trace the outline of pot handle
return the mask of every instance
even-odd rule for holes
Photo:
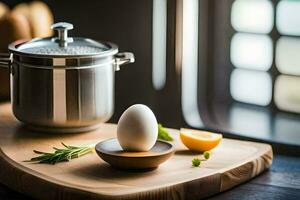
[[[123,52],[116,54],[115,59],[115,70],[118,71],[120,70],[120,66],[123,65],[131,63],[134,63],[135,62],[135,58],[133,53],[129,52]]]
[[[11,58],[10,54],[6,53],[0,53],[0,67],[9,69],[10,68]]]

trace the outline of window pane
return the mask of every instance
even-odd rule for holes
[[[272,30],[274,23],[274,9],[272,3],[268,0],[253,0],[249,1],[243,0],[238,0],[233,3],[232,7],[231,16],[231,23],[235,30],[240,31],[246,32],[261,33],[268,33]]]
[[[276,65],[278,69],[281,73],[293,75],[300,75],[300,58],[299,54],[300,50],[300,39],[295,38],[291,37],[282,37],[278,40],[276,48]]]
[[[268,72],[263,72],[247,70],[239,69],[235,69],[232,73],[230,79],[230,91],[231,95],[234,100],[246,103],[265,106],[269,104],[271,100],[272,96],[272,82],[271,77]]]
[[[299,132],[300,128],[300,124],[299,122],[300,120],[299,115],[296,115],[285,112],[280,112],[275,115],[275,126],[273,134],[276,141],[284,141],[290,144],[295,144],[295,142],[300,141],[300,136]],[[287,140],[285,139],[289,138],[289,140]]]
[[[197,87],[198,73],[198,36],[199,38],[198,30],[199,2],[198,0],[184,0],[182,13],[183,17],[182,22],[182,95],[182,102],[183,116],[186,122],[191,126],[200,128],[203,124],[198,108],[198,101],[197,97],[198,93]]]
[[[166,78],[166,41],[167,35],[166,37],[167,21],[167,0],[153,0],[153,19],[152,23],[153,23],[152,54],[152,63],[153,61],[152,68],[152,79],[153,85],[156,90],[160,90],[161,89],[165,86]]]
[[[277,8],[276,25],[278,30],[281,34],[292,35],[300,35],[300,1],[284,0],[283,0],[278,3]]]
[[[300,113],[300,77],[296,77],[284,75],[281,75],[276,79],[275,83],[274,98],[276,106],[280,109],[284,111],[288,111],[293,112]]]
[[[270,131],[271,130],[270,125],[271,120],[270,119],[270,111],[265,107],[259,107],[251,105],[247,105],[238,103],[233,103],[231,107],[230,106],[229,119],[230,129],[237,133],[242,134],[246,136],[256,137],[265,139],[270,137],[271,134]]]
[[[273,45],[272,41],[269,36],[265,35],[251,34],[240,33],[236,33],[233,37],[231,43],[230,55],[232,64],[236,67],[240,68],[244,68],[251,69],[267,71],[271,67],[273,58]]]

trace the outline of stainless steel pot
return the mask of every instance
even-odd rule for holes
[[[118,53],[118,48],[115,44],[108,42],[99,42],[85,38],[68,37],[68,30],[73,29],[73,25],[65,22],[60,22],[51,27],[58,32],[58,37],[50,38],[34,39],[30,41],[18,41],[9,45],[9,55],[4,55],[0,56],[0,66],[9,68],[11,76],[11,92],[13,112],[17,119],[35,129],[51,132],[78,132],[90,130],[98,127],[101,122],[105,122],[112,116],[114,107],[114,73],[118,70],[120,65],[134,62],[134,55],[128,52]]]

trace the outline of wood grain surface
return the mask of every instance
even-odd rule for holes
[[[180,143],[177,130],[170,129],[171,133],[175,138],[176,151],[174,156],[156,170],[143,173],[120,171],[112,168],[104,162],[94,153],[72,161],[55,165],[33,164],[22,162],[34,156],[32,149],[48,151],[54,146],[59,146],[61,141],[71,145],[75,145],[95,143],[115,136],[116,126],[112,124],[104,124],[96,131],[78,134],[50,134],[28,131],[16,121],[12,115],[10,105],[4,103],[0,108],[0,181],[17,191],[39,199],[200,199],[223,191],[249,180],[271,166],[273,156],[271,147],[265,144],[241,141],[237,140],[223,139],[221,144],[212,151],[211,160],[203,162],[200,168],[191,168],[191,159],[198,155],[189,151]]]

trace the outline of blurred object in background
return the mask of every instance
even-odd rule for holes
[[[0,25],[1,23],[0,29],[1,33],[0,42],[0,52],[1,52],[5,51],[3,50],[4,48],[4,44],[1,43],[4,43],[5,37],[4,39],[5,35],[4,35],[7,29],[6,29],[4,25],[1,25],[6,22],[5,17],[6,19],[8,12],[9,14],[9,7],[5,4],[1,2],[0,3]],[[7,47],[6,48],[7,50]]]
[[[31,34],[32,38],[41,37],[48,37],[52,35],[53,33],[51,28],[50,28],[54,21],[53,20],[53,16],[51,11],[48,6],[44,3],[39,1],[34,1],[30,3],[22,3],[16,6],[13,10],[13,12],[14,12],[24,15],[27,19],[29,23],[31,31]]]
[[[9,10],[8,5],[7,7],[4,3],[0,2],[0,20]]]
[[[2,53],[7,52],[7,46],[12,42],[21,39],[31,39],[31,35],[30,30],[29,23],[25,16],[22,15],[14,12],[10,12],[6,14],[5,14],[0,21],[0,30],[1,34],[0,43],[1,51]]]
[[[4,3],[0,2],[0,31],[1,35],[0,40],[0,53],[7,53],[7,48],[9,44],[17,40],[24,39],[29,39],[37,37],[47,37],[52,36],[53,33],[50,27],[53,23],[53,15],[51,11],[48,6],[44,3],[39,1],[34,1],[30,3],[23,3],[16,5],[14,9],[10,11],[8,7]],[[0,68],[0,100],[9,100],[9,74],[8,69]]]
[[[7,70],[3,69],[0,68],[0,99],[2,99],[4,97],[8,96],[9,92],[8,81],[9,81],[8,74]],[[9,12],[9,8],[4,3],[0,2],[0,23],[2,22],[2,18]],[[2,52],[2,46],[1,44],[3,36],[2,34],[3,34],[1,29],[2,25],[0,25],[0,31],[1,35],[0,40],[0,52]]]

